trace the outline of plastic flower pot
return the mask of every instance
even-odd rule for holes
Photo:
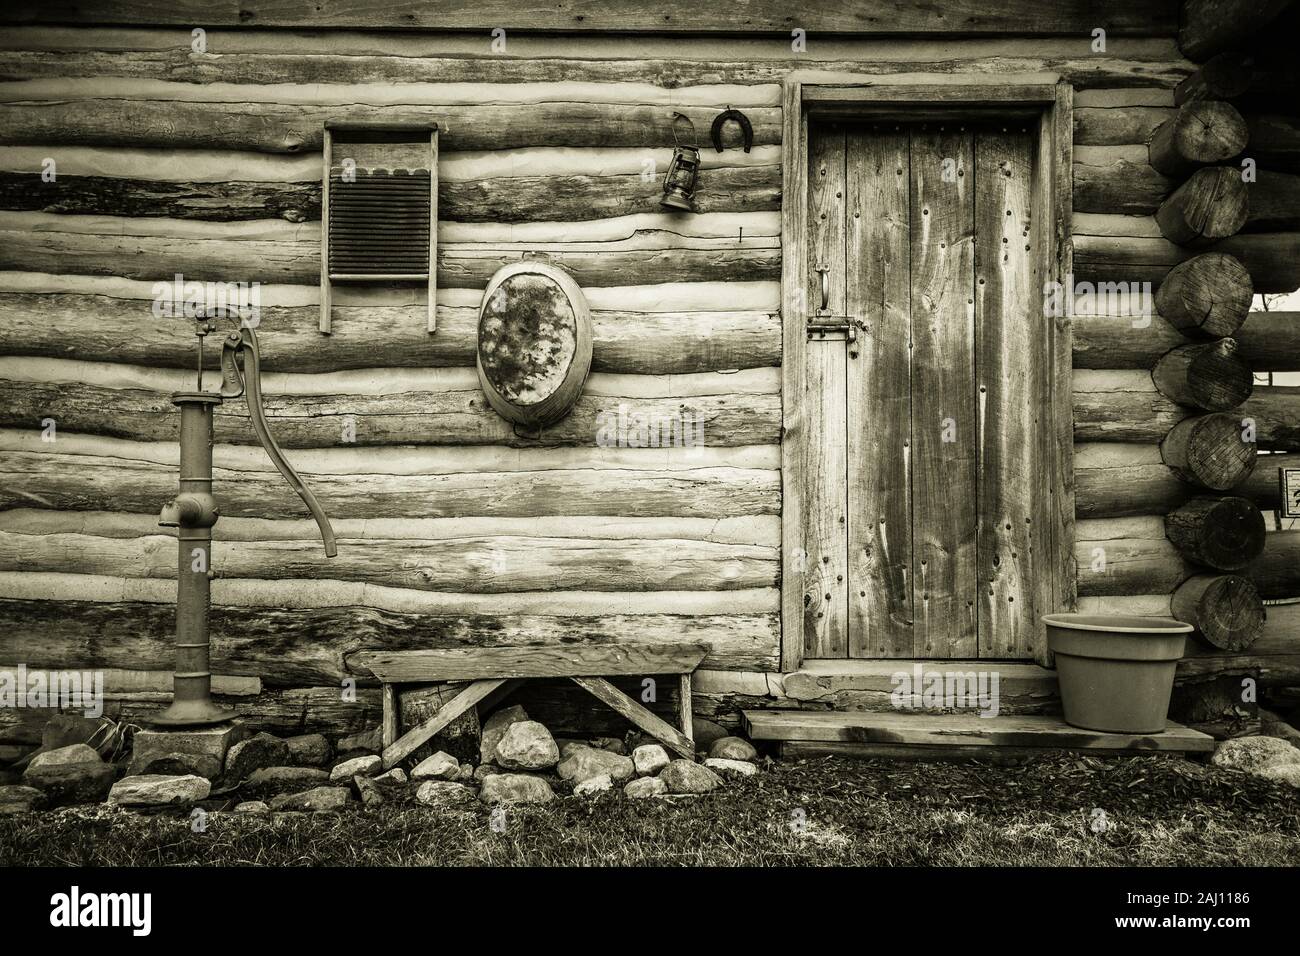
[[[1186,636],[1193,626],[1170,618],[1071,614],[1044,615],[1050,649],[1054,654],[1065,722],[1076,727],[1098,731],[1128,734],[1156,734],[1164,731],[1177,662],[1183,657]]]

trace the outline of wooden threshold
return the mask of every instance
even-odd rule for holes
[[[783,686],[785,695],[798,700],[815,700],[837,691],[868,691],[890,693],[897,687],[893,679],[898,672],[914,675],[916,666],[920,666],[922,675],[958,673],[997,673],[1000,693],[1011,695],[1028,695],[1050,700],[1058,697],[1056,672],[1031,662],[1002,662],[985,660],[901,659],[806,659],[795,673],[784,675]]]
[[[1054,716],[1010,715],[986,718],[971,714],[823,712],[744,710],[743,716],[750,739],[798,742],[802,744],[824,743],[868,745],[882,747],[1040,748],[1076,751],[1134,751],[1211,752],[1215,746],[1214,738],[1171,721],[1161,734],[1129,735],[1092,731],[1073,727]]]

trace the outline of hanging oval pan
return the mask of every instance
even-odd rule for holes
[[[562,269],[540,261],[530,260],[505,265],[493,275],[485,290],[478,318],[476,365],[480,384],[492,408],[508,421],[530,428],[542,428],[563,418],[578,400],[591,365],[593,338],[589,305],[576,281]]]

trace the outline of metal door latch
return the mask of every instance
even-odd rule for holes
[[[806,326],[808,339],[820,341],[840,341],[855,342],[857,335],[857,324],[852,317],[845,315],[832,315],[829,308],[829,265],[819,265],[813,270],[820,274],[820,306],[808,320]]]

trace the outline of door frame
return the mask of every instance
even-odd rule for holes
[[[808,248],[808,128],[810,116],[859,120],[884,119],[957,119],[984,116],[1028,118],[1037,124],[1035,208],[1048,212],[1034,216],[1034,255],[1042,281],[1069,282],[1072,271],[1072,86],[1056,76],[970,78],[928,77],[936,82],[917,83],[915,75],[898,77],[794,72],[783,83],[782,308],[782,497],[781,670],[798,671],[804,655],[805,559],[802,552],[806,462],[809,454],[805,410],[808,301],[804,294]],[[1043,445],[1045,469],[1034,511],[1048,545],[1042,573],[1035,583],[1036,605],[1045,612],[1074,610],[1077,598],[1074,546],[1074,503],[1071,330],[1068,316],[1057,316],[1047,323],[1048,336],[1039,357],[1046,365],[1048,418],[1054,424]],[[1042,619],[1034,621],[1039,664],[1051,664]]]

